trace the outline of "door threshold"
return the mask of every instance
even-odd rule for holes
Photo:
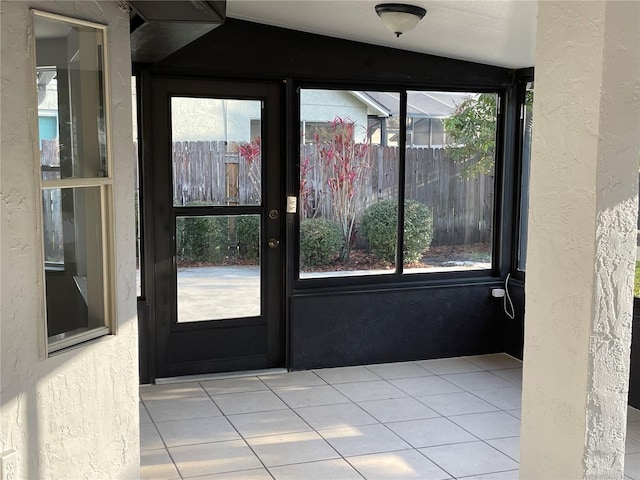
[[[269,369],[252,370],[233,372],[227,372],[208,374],[192,375],[180,376],[176,377],[158,378],[155,380],[155,384],[159,385],[181,383],[197,381],[201,381],[223,379],[257,376],[274,375],[288,373],[287,368],[273,368]]]

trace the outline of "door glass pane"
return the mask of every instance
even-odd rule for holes
[[[404,240],[403,253],[404,273],[413,273],[491,269],[491,247],[493,214],[495,147],[497,124],[497,95],[493,93],[410,91],[407,100],[407,131],[404,220]]]
[[[173,97],[171,102],[173,194],[174,206],[261,205],[261,118],[262,102],[258,100],[246,100],[203,98]]]
[[[261,312],[260,277],[260,215],[235,215],[233,216],[197,216],[176,218],[176,251],[177,275],[178,323],[188,322],[259,316]]]

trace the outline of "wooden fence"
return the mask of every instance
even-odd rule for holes
[[[466,181],[461,175],[462,165],[449,159],[444,149],[411,148],[406,151],[406,198],[421,202],[431,209],[434,220],[434,232],[433,245],[482,243],[491,241],[492,211],[494,198],[493,177],[482,175]],[[174,142],[173,147],[174,205],[183,205],[205,202],[216,205],[255,205],[260,203],[260,156],[249,161],[239,154],[237,143],[203,142]],[[357,191],[360,214],[369,206],[381,200],[398,197],[398,148],[371,146],[367,165]],[[301,146],[301,160],[308,159],[308,168],[303,169],[304,179],[310,188],[310,196],[301,202],[302,216],[332,218],[331,199],[327,181],[331,174],[322,163],[317,145],[310,144]],[[45,255],[48,260],[62,259],[63,246],[60,189],[43,191],[43,208],[45,231]],[[57,145],[56,141],[42,141],[42,162],[45,178],[56,178],[58,164]]]
[[[47,189],[42,191],[42,202],[44,235],[44,249],[45,261],[52,262],[64,262],[63,246],[62,215],[62,193],[61,189]],[[58,150],[58,142],[55,140],[43,140],[41,146],[41,160],[42,176],[43,180],[60,178],[60,166]]]
[[[433,215],[434,223],[433,245],[453,245],[491,242],[492,215],[494,196],[494,176],[482,175],[466,181],[461,174],[464,165],[450,160],[444,149],[411,148],[406,151],[406,166],[405,197],[422,203],[429,207]],[[398,197],[399,147],[386,147],[372,146],[370,150],[369,167],[356,192],[361,213],[369,206],[381,200]],[[327,179],[332,175],[321,162],[318,145],[309,144],[301,147],[302,170],[306,194],[302,200],[303,217],[313,217],[332,218],[331,195],[327,186]]]
[[[406,151],[406,198],[421,202],[431,209],[434,220],[434,232],[433,245],[483,243],[491,241],[492,214],[494,197],[494,176],[482,175],[466,181],[461,175],[463,165],[450,159],[444,149],[412,148]],[[234,143],[201,141],[203,142],[177,142],[173,143],[174,201],[177,206],[203,202],[218,205],[234,204],[243,205],[260,204],[260,157],[250,162],[238,154],[238,145]],[[386,147],[372,146],[369,150],[368,166],[356,192],[361,213],[369,206],[381,200],[398,197],[398,147]],[[301,200],[302,218],[317,217],[334,219],[331,206],[332,200],[327,183],[332,174],[324,165],[320,157],[321,145],[309,144],[301,146],[302,173],[309,195]]]
[[[255,205],[260,204],[261,194],[261,162],[259,157],[249,161],[241,157],[238,152],[238,145],[234,142],[218,142],[201,141],[197,142],[173,142],[173,192],[175,205],[185,205],[203,202],[214,205]]]

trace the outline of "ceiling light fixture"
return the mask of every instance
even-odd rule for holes
[[[416,6],[396,3],[379,4],[375,8],[376,12],[385,26],[398,37],[402,34],[412,30],[425,15],[426,11],[424,8]]]

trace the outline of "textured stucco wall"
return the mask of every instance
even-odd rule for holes
[[[133,196],[134,182],[131,140],[131,104],[128,15],[116,2],[68,1],[1,1],[1,26],[0,51],[1,97],[0,204],[1,294],[0,451],[17,450],[18,479],[138,478],[139,469],[138,420],[138,379]],[[34,147],[38,143],[35,127],[36,101],[32,61],[30,7],[110,25],[111,68],[116,247],[117,334],[47,359],[40,357],[43,322],[43,281],[41,257],[41,233],[37,230],[38,170]]]
[[[640,121],[640,2],[567,1],[539,1],[536,61],[536,75],[530,191],[530,208],[526,292],[525,359],[521,444],[521,478],[622,478],[632,307],[632,291],[637,211],[637,181]]]

